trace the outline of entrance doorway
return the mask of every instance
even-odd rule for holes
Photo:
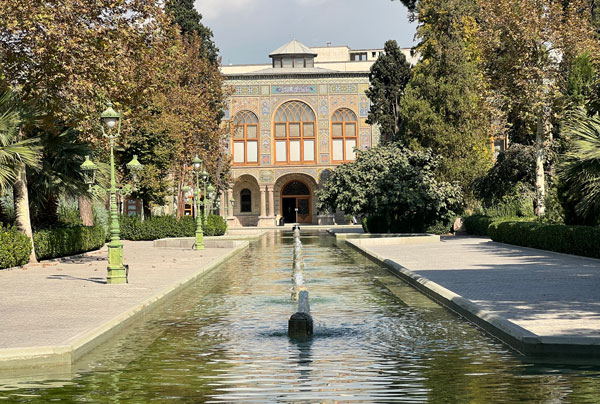
[[[311,204],[311,196],[310,191],[307,185],[300,181],[291,181],[283,187],[281,194],[281,215],[284,219],[286,223],[295,223],[296,221],[299,223],[312,223]],[[296,217],[296,208],[297,212],[297,220]]]

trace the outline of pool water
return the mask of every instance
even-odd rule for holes
[[[600,369],[592,367],[563,367],[526,364],[517,354],[454,314],[426,298],[373,262],[324,233],[302,233],[306,281],[315,328],[313,338],[305,342],[294,342],[287,337],[287,322],[296,305],[290,298],[293,238],[290,232],[274,232],[251,244],[250,248],[214,270],[118,338],[99,348],[77,363],[75,372],[67,375],[5,379],[0,380],[0,401],[36,403],[59,402],[176,403],[251,403],[390,403],[600,403]]]

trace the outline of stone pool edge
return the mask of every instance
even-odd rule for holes
[[[409,270],[396,262],[378,254],[365,246],[361,245],[361,240],[345,240],[351,247],[362,253],[372,260],[387,267],[392,273],[433,300],[461,316],[521,354],[533,359],[537,358],[547,360],[576,359],[600,359],[600,338],[580,337],[562,337],[540,336],[502,317],[485,310],[473,302],[430,280]]]
[[[158,292],[127,311],[107,321],[94,329],[73,337],[63,345],[58,345],[42,347],[35,347],[0,349],[0,370],[7,370],[21,368],[34,368],[46,366],[70,366],[80,358],[119,333],[133,323],[156,308],[165,301],[174,296],[192,284],[203,275],[237,255],[249,247],[249,241],[240,240],[237,245],[230,251],[195,271],[192,275],[168,285],[166,289]]]

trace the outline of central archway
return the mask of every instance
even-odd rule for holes
[[[282,187],[281,196],[281,201],[280,205],[281,209],[281,215],[284,219],[286,223],[312,223],[312,211],[311,213],[312,199],[310,189],[304,181],[296,180],[291,180]]]

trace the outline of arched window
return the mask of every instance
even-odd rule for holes
[[[246,189],[241,190],[240,195],[241,202],[240,207],[240,212],[244,213],[247,212],[252,212],[252,199],[251,192],[249,189],[245,188]]]
[[[252,111],[240,111],[233,119],[233,162],[236,165],[251,164],[258,164],[258,118]]]
[[[332,117],[332,161],[339,162],[353,161],[356,157],[354,149],[357,145],[357,118],[354,112],[346,108],[343,108],[336,111]]]
[[[291,101],[283,104],[277,111],[274,118],[275,140],[275,163],[290,163],[315,162],[316,148],[315,134],[316,120],[315,115],[311,108],[305,103],[297,101]]]

